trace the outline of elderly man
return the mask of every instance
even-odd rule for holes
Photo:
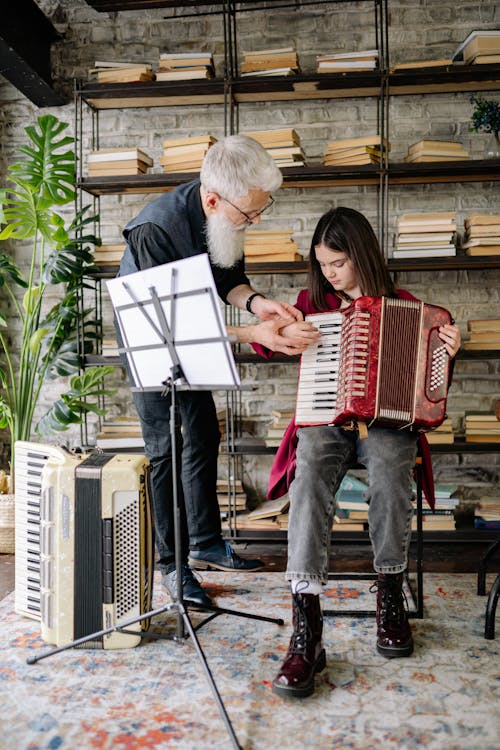
[[[244,272],[244,229],[260,222],[260,216],[274,203],[270,194],[281,186],[282,175],[267,152],[254,140],[244,136],[228,136],[211,147],[203,162],[200,178],[164,194],[148,205],[125,227],[124,234],[127,244],[119,272],[123,275],[202,253],[208,254],[217,290],[222,300],[256,315],[262,322],[256,325],[227,328],[241,342],[256,342],[285,353],[300,353],[316,337],[310,326],[304,322],[292,339],[280,335],[280,328],[294,320],[302,320],[302,314],[288,303],[270,300],[254,290]],[[178,495],[180,499],[182,536],[181,545],[183,597],[187,604],[202,606],[212,604],[191,570],[212,568],[228,571],[256,571],[262,567],[261,560],[240,558],[222,537],[216,490],[217,469],[220,435],[213,396],[207,391],[180,392],[177,396],[182,432],[178,439],[182,449]],[[150,458],[156,541],[163,582],[173,599],[176,595],[174,528],[169,399],[153,392],[134,392],[133,396],[142,427],[146,454]]]

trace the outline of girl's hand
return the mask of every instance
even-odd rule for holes
[[[438,333],[450,357],[454,357],[460,348],[461,342],[461,335],[458,326],[449,324],[440,327]]]

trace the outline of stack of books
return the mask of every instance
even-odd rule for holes
[[[125,244],[103,244],[103,245],[95,247],[93,252],[94,264],[98,266],[117,266],[120,262],[125,248]]]
[[[101,352],[102,356],[109,357],[119,357],[119,351],[118,344],[115,338],[103,338],[101,342]]]
[[[459,505],[460,499],[457,486],[449,484],[438,484],[435,485],[435,506],[434,511],[424,504],[422,511],[422,515],[423,531],[438,531],[455,530],[456,526],[454,512],[455,508]],[[417,524],[417,518],[415,513],[412,519],[412,530],[416,530]],[[414,506],[416,509],[416,504],[414,500]]]
[[[426,213],[405,214],[400,217],[398,221],[397,237],[392,257],[396,258],[439,257],[456,255],[455,241],[456,237],[456,212]]]
[[[378,49],[372,49],[355,52],[348,52],[318,55],[316,59],[318,73],[330,73],[350,71],[372,70],[378,67]]]
[[[462,244],[462,247],[467,255],[496,255],[500,254],[500,214],[485,214],[477,212],[473,212],[464,219],[465,232]]]
[[[238,514],[235,519],[236,529],[242,529],[276,531],[288,527],[288,515],[289,501],[288,494],[276,500],[265,501],[254,510],[247,513]]]
[[[299,134],[293,129],[288,128],[279,130],[247,132],[243,134],[252,138],[260,143],[268,152],[273,157],[278,167],[297,166],[303,166],[305,163],[305,154],[301,146]]]
[[[386,139],[378,135],[371,135],[328,142],[326,151],[321,162],[327,166],[346,166],[353,165],[380,164],[384,153],[390,151],[390,146]]]
[[[88,157],[88,177],[136,175],[146,173],[149,167],[153,166],[153,159],[140,148],[135,147],[131,148],[114,148],[91,151]]]
[[[279,76],[294,75],[300,71],[297,52],[291,47],[276,49],[270,49],[253,52],[242,52],[241,76]]]
[[[159,160],[165,173],[188,172],[200,172],[202,162],[210,146],[216,143],[216,138],[208,134],[206,135],[196,136],[179,139],[168,139],[163,142],[163,154]]]
[[[144,448],[144,441],[142,435],[140,423],[137,417],[119,417],[113,420],[103,421],[101,431],[97,432],[96,447],[106,450],[110,450],[130,448]]]
[[[332,531],[362,531],[367,528],[368,516],[368,504],[365,498],[365,493],[368,488],[367,484],[356,476],[352,476],[348,474],[343,479],[336,495],[337,507]]]
[[[490,64],[500,62],[500,30],[475,31],[471,32],[457,50],[454,56],[453,60],[463,60],[465,64]]]
[[[467,321],[467,329],[470,334],[469,340],[463,343],[463,348],[467,350],[496,350],[500,349],[500,318],[494,319],[471,319]]]
[[[171,80],[201,79],[214,77],[213,53],[194,52],[177,54],[161,53],[160,58],[159,66],[156,72],[156,80],[160,81]]]
[[[253,229],[245,234],[245,238],[244,253],[247,263],[279,262],[293,262],[302,260],[302,256],[298,252],[298,247],[296,243],[292,238],[293,230],[263,230]]]
[[[407,156],[403,158],[405,162],[410,163],[465,160],[470,158],[469,152],[465,150],[460,142],[423,139],[409,146]]]
[[[484,412],[480,412],[474,413],[466,412],[464,419],[465,437],[466,442],[489,442],[500,443],[500,422],[494,413]]]
[[[267,429],[264,439],[265,445],[269,447],[278,447],[281,443],[284,434],[294,415],[294,411],[288,411],[272,410],[272,421]]]
[[[430,444],[453,444],[454,440],[454,434],[452,421],[448,416],[440,426],[426,434],[427,439]]]
[[[474,528],[500,531],[500,496],[484,496],[479,499],[479,503],[474,512]]]
[[[96,61],[93,68],[88,70],[88,76],[90,80],[100,83],[117,83],[147,81],[155,80],[155,74],[151,66],[145,63]]]
[[[225,518],[229,512],[238,512],[246,511],[247,507],[247,496],[242,484],[241,480],[236,479],[230,481],[226,479],[217,479],[217,498],[221,515]]]

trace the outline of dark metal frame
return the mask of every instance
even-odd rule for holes
[[[423,607],[423,555],[422,496],[422,458],[418,455],[415,464],[416,486],[416,517],[417,521],[416,538],[416,591],[413,586],[408,569],[405,572],[405,577],[415,609],[408,611],[409,616],[422,619],[424,614]],[[352,617],[376,617],[376,609],[367,610],[340,609],[324,609],[323,616]],[[377,580],[379,574],[356,574],[346,573],[342,574],[332,573],[327,577],[331,580]]]
[[[484,635],[485,639],[492,640],[495,638],[495,621],[497,604],[500,593],[500,572],[496,578],[489,593],[487,603],[485,615],[485,630]],[[479,563],[477,583],[477,594],[483,597],[486,593],[485,589],[486,583],[487,563],[500,548],[500,538],[491,544],[484,554]]]

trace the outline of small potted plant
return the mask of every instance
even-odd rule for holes
[[[493,158],[500,157],[500,102],[492,100],[487,100],[480,96],[472,96],[471,101],[474,105],[474,110],[471,117],[471,124],[470,131],[488,133],[492,135],[492,141],[488,148],[487,154],[489,158]]]
[[[86,230],[98,217],[86,216],[88,205],[67,223],[59,213],[60,207],[73,202],[75,197],[74,154],[70,147],[74,140],[62,132],[69,126],[52,115],[39,117],[36,125],[25,128],[30,143],[20,147],[20,159],[9,167],[8,188],[0,189],[0,286],[3,302],[0,312],[0,428],[8,428],[11,441],[11,463],[14,470],[14,449],[16,440],[29,440],[36,431],[40,434],[67,429],[69,425],[82,422],[84,412],[104,413],[98,405],[102,395],[113,393],[104,389],[103,379],[114,368],[94,367],[82,371],[82,354],[92,350],[92,337],[87,337],[82,344],[79,329],[82,319],[92,312],[83,310],[80,297],[85,277],[93,266],[92,245],[101,242]],[[70,377],[69,386],[36,425],[34,417],[44,382],[61,376]],[[12,259],[12,241],[32,244],[25,270]],[[10,304],[15,328],[8,326],[6,303]],[[55,295],[58,301],[49,306]]]

